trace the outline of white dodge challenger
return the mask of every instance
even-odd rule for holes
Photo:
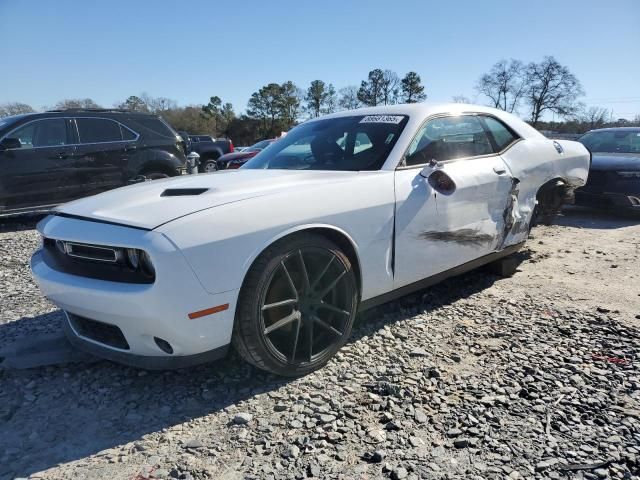
[[[184,367],[223,356],[231,343],[250,364],[280,375],[300,375],[321,367],[348,340],[356,312],[506,256],[521,247],[537,214],[552,214],[575,188],[585,184],[592,156],[580,143],[550,140],[511,114],[485,107],[460,104],[411,104],[345,111],[303,123],[237,170],[148,182],[117,189],[61,206],[37,225],[44,242],[31,259],[32,272],[44,295],[64,311],[67,335],[78,347],[108,359],[145,368]]]

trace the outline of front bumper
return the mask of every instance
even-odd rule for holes
[[[61,217],[48,217],[38,225],[39,232],[48,238],[80,242],[145,249],[151,256],[156,270],[156,281],[151,284],[137,284],[111,281],[70,274],[54,269],[44,261],[41,249],[35,252],[30,262],[33,275],[43,294],[68,314],[65,328],[72,342],[82,349],[111,360],[147,368],[176,368],[210,360],[224,354],[231,338],[238,289],[210,295],[203,287],[180,251],[170,240],[160,233]],[[123,344],[112,342],[73,327],[68,316],[75,316],[101,323],[119,330],[126,340]],[[226,304],[229,308],[214,314],[191,319],[188,314]],[[172,346],[168,354],[159,344],[158,338]]]
[[[575,204],[588,207],[608,209],[619,209],[631,211],[636,211],[640,212],[640,194],[623,193],[613,192],[596,192],[582,189],[578,189],[575,193]]]

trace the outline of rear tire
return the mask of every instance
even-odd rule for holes
[[[204,164],[203,165],[202,169],[204,173],[210,173],[214,172],[218,170],[218,168],[216,160],[206,160]]]
[[[349,338],[355,317],[359,299],[356,277],[349,259],[335,243],[320,235],[309,233],[299,233],[281,240],[269,247],[255,260],[246,277],[240,292],[236,314],[232,343],[242,358],[259,368],[281,376],[297,376],[306,374],[324,366]]]

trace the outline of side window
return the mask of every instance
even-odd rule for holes
[[[122,135],[119,124],[113,121],[99,118],[76,118],[80,143],[90,143],[113,142],[122,140]]]
[[[158,136],[166,137],[171,138],[175,138],[175,135],[172,131],[163,121],[158,118],[152,117],[144,117],[140,116],[142,117],[135,118],[135,122],[143,127],[147,131],[149,131]],[[140,134],[145,132],[138,131]],[[200,138],[199,141],[203,141]],[[134,129],[136,129],[134,125]]]
[[[122,125],[120,125],[121,135],[122,135],[122,139],[126,141],[135,140],[137,136],[135,133],[126,127]]]
[[[489,139],[478,117],[470,115],[466,116],[456,116],[435,118],[427,122],[410,145],[406,159],[406,166],[425,164],[432,160],[441,161],[491,154],[493,150]]]
[[[483,117],[484,120],[487,126],[494,138],[497,145],[497,150],[500,151],[504,150],[505,148],[515,141],[518,137],[507,128],[503,123],[492,117]]]
[[[14,138],[20,140],[21,148],[25,149],[34,147],[33,143],[35,134],[36,124],[41,122],[33,122],[13,132],[9,136],[9,138]]]
[[[48,119],[33,122],[17,130],[11,134],[11,138],[18,138],[23,148],[59,146],[68,144],[66,123],[66,119]]]

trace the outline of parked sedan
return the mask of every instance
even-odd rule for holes
[[[249,161],[242,169],[135,185],[67,204],[38,224],[43,246],[31,258],[32,272],[43,293],[66,313],[65,327],[71,341],[80,348],[112,360],[148,368],[181,367],[217,358],[232,344],[245,360],[267,371],[290,376],[303,374],[323,366],[348,339],[357,312],[514,253],[525,243],[536,210],[547,212],[586,180],[591,154],[577,141],[551,141],[513,115],[492,108],[459,104],[410,104],[345,111],[303,123]]]
[[[640,128],[626,127],[595,130],[588,132],[579,139],[593,154],[593,159],[586,186],[576,191],[576,204],[593,207],[612,209],[620,211],[640,213]]]
[[[247,162],[247,161],[255,156],[275,141],[275,139],[269,139],[258,142],[250,147],[245,148],[240,151],[235,151],[222,156],[217,160],[218,170],[229,169],[235,169],[239,168]]]

